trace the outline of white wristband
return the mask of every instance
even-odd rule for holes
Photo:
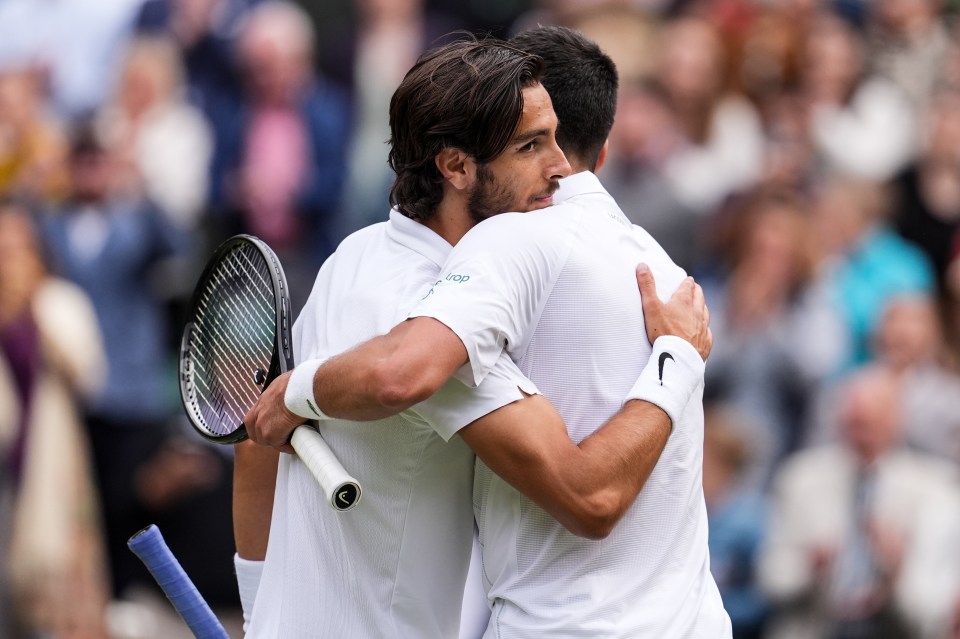
[[[295,367],[287,385],[284,397],[284,402],[288,410],[297,415],[306,419],[324,420],[330,418],[322,412],[318,406],[314,394],[314,379],[316,372],[325,360],[321,359],[311,359],[303,362]]]
[[[254,605],[261,579],[264,563],[263,561],[245,560],[235,553],[234,560],[243,618],[243,629],[244,633],[248,632]]]
[[[666,412],[675,426],[678,422],[681,414],[696,389],[703,381],[705,363],[693,345],[680,337],[668,335],[659,337],[654,343],[651,357],[625,400],[643,400],[655,404]]]

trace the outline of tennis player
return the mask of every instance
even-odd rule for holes
[[[470,443],[486,450],[486,457],[578,534],[602,537],[635,498],[666,442],[671,423],[666,411],[647,401],[631,401],[595,436],[576,447],[553,409],[505,354],[475,389],[451,380],[434,396],[398,417],[368,424],[326,421],[322,432],[339,459],[364,483],[364,498],[355,509],[339,515],[330,510],[310,473],[293,456],[282,455],[277,476],[272,526],[248,637],[455,637],[472,541],[473,453],[456,434],[469,425],[477,434]],[[294,347],[299,359],[332,355],[395,325],[436,281],[451,247],[477,220],[507,209],[529,210],[549,206],[558,181],[571,170],[555,141],[556,119],[547,93],[538,82],[541,60],[500,42],[454,44],[421,59],[397,90],[391,105],[391,163],[399,176],[392,195],[397,205],[387,223],[372,226],[348,238],[322,268],[307,305],[294,327]],[[702,354],[685,342],[697,370],[681,393],[694,394],[711,344],[701,292],[689,281],[666,306],[659,304],[648,278],[652,325],[698,344]],[[313,373],[299,379],[284,378],[285,388],[311,387]],[[248,568],[259,568],[238,560],[241,589],[249,593]],[[264,406],[258,403],[245,423],[253,429]],[[307,401],[293,407],[302,414],[312,411]],[[635,287],[629,304],[641,310]]]
[[[597,467],[595,460],[610,457],[598,436],[598,446],[573,446],[560,419],[540,396],[520,400],[536,389],[518,374],[508,358],[501,358],[504,370],[492,373],[475,391],[453,381],[436,396],[402,418],[371,424],[327,423],[323,433],[344,464],[364,479],[365,498],[356,509],[339,516],[328,509],[309,474],[294,457],[284,456],[280,463],[275,511],[261,586],[254,609],[250,636],[455,637],[472,534],[471,490],[474,458],[454,433],[464,424],[480,425],[475,416],[507,403],[538,436],[519,438],[517,472],[543,466],[544,450],[553,452],[555,462],[527,482],[539,489],[581,531],[596,534],[632,500],[665,443],[670,421],[660,407],[634,400],[601,433],[620,434],[607,445],[619,451],[608,471]],[[425,58],[412,70],[394,97],[391,119],[394,132],[391,162],[405,182],[394,189],[396,202],[406,202],[406,216],[394,210],[389,221],[350,237],[321,271],[307,307],[295,326],[295,348],[300,358],[331,354],[394,325],[436,280],[450,246],[472,225],[471,212],[479,218],[506,209],[547,207],[557,181],[570,170],[554,141],[556,121],[545,90],[537,83],[538,59],[499,44],[460,44]],[[654,311],[664,331],[686,326],[682,332],[709,352],[709,339],[702,300],[688,281],[684,295]]]
[[[561,412],[573,442],[592,436],[605,418],[616,413],[625,396],[653,400],[670,416],[674,432],[639,496],[606,539],[598,541],[575,536],[544,508],[489,470],[484,447],[472,444],[471,424],[459,432],[487,464],[478,464],[474,498],[483,556],[483,572],[492,613],[485,637],[730,638],[730,623],[709,570],[706,512],[702,492],[702,384],[686,392],[701,371],[698,353],[685,341],[668,336],[646,341],[642,309],[634,303],[633,264],[645,261],[665,288],[676,288],[684,276],[647,233],[631,225],[592,172],[602,163],[616,102],[616,73],[613,64],[593,43],[566,29],[546,28],[520,35],[512,43],[545,58],[544,85],[549,90],[561,124],[557,137],[576,173],[563,180],[551,209],[490,217],[467,233],[452,251],[436,284],[403,323],[387,334],[326,362],[306,365],[262,398],[264,404],[282,400],[296,412],[307,399],[324,414],[361,419],[379,417],[416,403],[455,375],[471,386],[483,384],[505,351]],[[280,444],[290,431],[289,416],[274,408],[252,428],[257,441]],[[309,375],[313,388],[296,379]]]

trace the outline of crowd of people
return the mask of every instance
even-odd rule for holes
[[[130,534],[157,522],[207,599],[220,610],[237,610],[230,514],[231,450],[199,441],[180,415],[176,371],[181,315],[199,271],[214,245],[240,231],[267,240],[283,261],[297,310],[305,301],[320,265],[347,233],[387,217],[392,172],[386,162],[390,95],[423,50],[454,38],[458,29],[507,37],[536,24],[560,24],[581,30],[613,57],[620,74],[619,106],[600,179],[634,223],[643,227],[705,288],[716,343],[706,366],[704,488],[709,517],[711,565],[737,638],[956,637],[960,631],[960,330],[960,23],[952,19],[958,6],[934,0],[551,0],[491,3],[491,8],[421,0],[361,0],[327,9],[281,0],[1,0],[0,5],[0,608],[0,636],[152,638],[158,632],[128,603],[146,598],[151,578],[125,546]]]

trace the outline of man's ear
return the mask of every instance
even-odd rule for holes
[[[472,157],[459,149],[448,147],[440,151],[435,158],[437,168],[446,181],[454,188],[461,191],[469,189],[475,180],[476,172],[476,163]]]
[[[608,153],[609,149],[609,138],[604,143],[604,144],[599,153],[597,161],[593,171],[595,174],[603,166],[607,158]]]

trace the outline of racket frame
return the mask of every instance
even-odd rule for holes
[[[182,403],[192,426],[205,439],[220,444],[230,444],[239,442],[249,438],[246,429],[242,423],[234,431],[217,436],[200,423],[196,414],[198,410],[192,370],[193,358],[188,355],[193,333],[196,327],[195,319],[203,296],[211,288],[210,281],[224,256],[245,245],[253,247],[262,255],[269,267],[269,273],[274,295],[275,330],[273,355],[264,381],[260,389],[261,393],[280,375],[292,369],[294,365],[291,324],[290,297],[286,278],[279,260],[273,250],[259,238],[245,233],[229,237],[217,247],[200,275],[191,298],[181,342],[179,361],[179,384]]]

